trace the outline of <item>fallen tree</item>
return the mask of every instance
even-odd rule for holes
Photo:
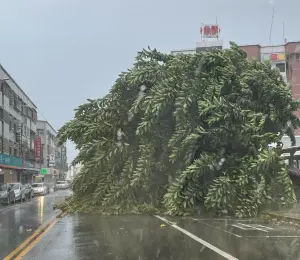
[[[121,73],[108,94],[101,99],[91,100],[76,109],[75,118],[63,126],[58,133],[62,143],[69,139],[75,143],[80,153],[73,163],[83,163],[83,168],[73,182],[73,195],[63,206],[70,211],[98,211],[104,213],[126,213],[161,212],[174,215],[194,213],[199,211],[203,204],[210,212],[223,212],[241,217],[256,216],[261,208],[274,206],[289,207],[295,202],[295,194],[284,162],[280,157],[280,148],[269,150],[267,145],[273,142],[279,142],[284,134],[288,134],[294,143],[295,138],[291,127],[296,128],[300,125],[299,120],[293,113],[299,108],[299,101],[293,101],[290,91],[277,70],[272,69],[270,64],[257,61],[247,61],[245,53],[231,42],[231,49],[217,50],[189,55],[185,54],[173,55],[160,53],[155,50],[144,50],[138,54],[132,68],[126,72]]]

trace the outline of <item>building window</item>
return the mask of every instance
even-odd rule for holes
[[[17,156],[17,150],[18,149],[14,148],[14,156]]]
[[[11,89],[10,94],[10,98],[9,103],[10,105],[14,105],[14,93]]]
[[[286,71],[286,67],[285,63],[277,63],[276,66],[276,68],[278,68],[280,72],[285,72]]]
[[[26,125],[24,128],[26,138],[28,135],[27,129],[28,131],[28,129]]]
[[[13,118],[10,114],[9,128],[11,131],[13,128]]]
[[[13,147],[9,146],[9,153],[11,156],[12,152],[12,148]]]
[[[300,59],[300,53],[296,53],[296,61],[298,61],[299,63]]]
[[[3,108],[0,108],[0,119],[3,119]]]

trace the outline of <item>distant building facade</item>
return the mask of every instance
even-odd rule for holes
[[[74,166],[73,165],[69,166],[68,171],[66,176],[66,180],[68,180],[72,181],[81,170],[82,166],[82,164],[78,164]]]
[[[58,146],[57,132],[50,124],[49,122],[41,120],[37,120],[37,134],[41,140],[41,152],[40,169],[41,167],[40,174],[36,181],[53,182],[54,180],[62,178],[62,176],[66,172],[68,167],[67,164],[67,150],[65,144]]]

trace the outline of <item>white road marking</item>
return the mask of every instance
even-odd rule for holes
[[[280,236],[273,235],[275,236],[271,236],[265,235],[267,236],[243,236],[246,238],[300,238],[300,236],[281,236],[279,235]]]
[[[273,230],[275,229],[273,228],[262,225],[257,224],[255,225],[266,229]]]
[[[219,227],[214,226],[210,224],[203,222],[205,221],[201,221],[198,219],[194,219],[192,220],[196,220],[200,222],[200,223],[208,226],[222,231],[223,232],[229,233],[229,234],[234,236],[237,237],[242,238],[242,236],[235,234],[229,231],[224,229],[224,230]]]
[[[267,230],[260,228],[256,227],[258,226],[254,224],[247,224],[239,223],[236,225],[231,225],[239,228],[240,228],[244,230],[249,230],[253,229],[251,230],[256,230],[264,232],[268,232]],[[240,226],[244,226],[245,228],[240,227]]]
[[[250,230],[250,228],[242,227],[240,225],[232,224],[231,226],[244,230]]]
[[[180,227],[175,224],[170,224],[168,220],[157,215],[154,216],[168,224],[172,227],[183,233],[201,244],[204,246],[205,246],[226,259],[231,260],[238,260],[238,259],[231,255],[207,242],[191,233],[188,231]]]
[[[251,219],[244,219],[246,220],[241,219],[237,219],[223,218],[202,218],[196,219],[198,218],[192,218],[193,220],[208,221],[206,220],[213,221],[233,221],[231,222],[235,221],[244,222],[242,221],[247,222],[251,221]],[[186,219],[192,219],[189,217],[185,217],[187,218],[183,218]]]

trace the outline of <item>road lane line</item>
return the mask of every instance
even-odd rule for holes
[[[186,230],[180,227],[175,224],[170,224],[170,222],[166,219],[157,215],[155,215],[155,217],[161,220],[169,225],[174,228],[188,236],[196,241],[210,249],[216,253],[229,260],[238,260],[238,259],[222,250],[216,247],[209,243],[198,237]]]
[[[253,229],[258,230],[264,232],[269,232],[263,229],[255,227],[257,226],[242,224],[244,223],[238,223],[238,225],[240,225]]]
[[[48,222],[41,226],[29,237],[20,245],[13,251],[7,256],[2,260],[7,260],[16,259],[15,257],[19,255],[20,253],[21,252],[29,246],[30,246],[32,242],[33,242],[45,233],[52,224],[57,222],[58,220],[66,215],[66,213],[63,213],[59,218],[55,217],[53,218]]]
[[[195,220],[199,221],[199,223],[203,224],[210,227],[220,230],[223,232],[225,232],[236,237],[241,238],[242,238],[242,236],[235,234],[229,231],[216,226],[214,226],[210,224],[203,222],[205,221],[200,221],[197,219],[192,219]]]
[[[48,222],[40,227],[29,237],[20,245],[13,251],[7,256],[2,260],[9,260],[13,258],[15,256],[22,250],[23,250],[32,239],[40,234],[40,230],[44,229],[46,226],[51,224],[55,219],[52,219],[52,220]]]
[[[243,236],[246,238],[300,238],[300,236],[288,236],[280,235],[276,236],[276,235],[271,236],[265,235],[267,236]]]
[[[57,219],[53,221],[44,232],[30,243],[16,258],[13,259],[15,260],[20,260],[36,245],[55,225],[59,220],[60,219]]]
[[[262,225],[256,225],[258,226],[266,229],[273,230],[275,229],[273,228]]]

